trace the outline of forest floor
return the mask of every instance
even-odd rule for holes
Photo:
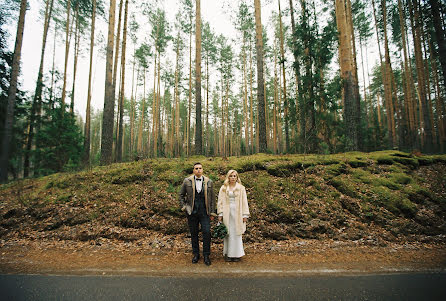
[[[127,243],[105,239],[100,242],[15,240],[1,243],[0,273],[13,274],[99,275],[165,276],[220,277],[258,277],[301,276],[323,274],[327,275],[392,273],[431,272],[446,271],[446,242],[428,243],[389,243],[377,244],[366,241],[307,240],[299,239],[245,244],[246,256],[239,262],[225,262],[222,256],[222,243],[212,244],[212,264],[209,268],[201,262],[192,265],[189,238],[183,235],[177,237],[178,241],[166,248],[167,240],[157,235],[137,242]]]

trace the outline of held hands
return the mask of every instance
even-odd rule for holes
[[[246,223],[248,219],[247,218],[243,218],[243,223]]]

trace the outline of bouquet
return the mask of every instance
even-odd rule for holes
[[[212,232],[212,234],[213,238],[219,238],[223,239],[227,234],[228,233],[227,228],[224,223],[220,222],[219,222],[213,227]]]

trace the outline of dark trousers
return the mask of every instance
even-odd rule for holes
[[[211,241],[210,224],[210,217],[205,213],[200,212],[198,213],[194,213],[190,215],[187,215],[189,228],[190,229],[192,246],[194,256],[199,254],[199,239],[198,241],[199,224],[201,224],[201,229],[203,237],[203,255],[210,255],[210,245]]]

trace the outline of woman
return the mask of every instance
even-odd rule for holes
[[[217,209],[218,218],[221,223],[222,220],[228,230],[228,234],[224,239],[224,244],[223,253],[226,261],[240,261],[240,258],[245,255],[243,247],[242,235],[246,230],[246,223],[249,216],[249,211],[245,187],[241,183],[238,173],[234,170],[230,170],[227,174],[224,183],[220,189],[218,198]]]

